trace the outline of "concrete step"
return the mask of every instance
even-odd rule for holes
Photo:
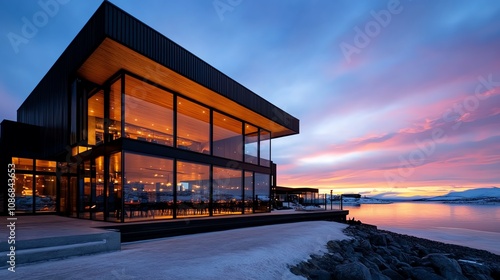
[[[101,233],[96,233],[77,235],[49,237],[25,240],[16,240],[15,244],[10,245],[5,242],[0,243],[0,267],[10,266],[9,262],[11,253],[10,246],[15,246],[15,263],[16,265],[56,259],[114,251],[120,250],[121,246],[120,233],[115,231],[104,231]]]

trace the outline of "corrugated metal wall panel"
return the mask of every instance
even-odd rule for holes
[[[69,142],[69,105],[70,101],[69,90],[69,82],[73,77],[77,69],[84,61],[102,41],[105,37],[104,28],[104,11],[102,5],[78,34],[25,101],[20,107],[17,112],[17,118],[19,122],[25,123],[47,128],[43,133],[42,138],[47,139],[49,144],[44,152],[46,156],[52,155],[59,152],[64,151]]]
[[[44,136],[51,145],[44,151],[49,155],[63,151],[69,143],[69,128],[70,106],[69,83],[73,79],[77,69],[107,36],[154,60],[188,78],[193,80],[210,89],[233,100],[238,103],[294,131],[299,132],[299,120],[273,105],[167,38],[110,3],[105,1],[74,39],[18,110],[18,121],[47,128]]]
[[[299,132],[299,120],[290,115],[264,99],[230,78],[180,46],[115,6],[109,3],[106,6],[106,12],[109,17],[108,22],[111,24],[106,28],[106,32],[109,37],[152,59],[186,77],[193,80],[210,89],[222,95],[231,99],[244,106],[261,114],[294,131]]]

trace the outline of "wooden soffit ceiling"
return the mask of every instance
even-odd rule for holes
[[[77,72],[79,76],[90,81],[101,85],[119,70],[124,69],[141,76],[151,81],[211,107],[263,128],[271,132],[272,137],[295,134],[294,132],[283,126],[205,87],[144,56],[117,42],[107,37],[100,45],[86,60]]]

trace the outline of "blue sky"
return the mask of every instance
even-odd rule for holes
[[[330,189],[370,194],[399,195],[441,194],[453,189],[500,186],[500,51],[500,1],[294,1],[228,0],[136,1],[112,0],[115,4],[258,94],[301,120],[301,134],[273,141],[273,159],[278,165],[278,185],[317,187],[328,193]],[[103,1],[55,0],[27,1],[0,1],[0,99],[0,119],[16,120],[16,110]],[[27,22],[37,22],[36,31],[23,29]],[[17,35],[25,39],[21,42],[13,40]],[[50,3],[48,12],[42,7]]]

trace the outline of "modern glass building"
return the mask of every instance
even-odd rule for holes
[[[17,122],[4,120],[0,130],[1,166],[15,164],[15,172],[1,171],[0,178],[5,183],[12,175],[15,180],[15,212],[34,214],[50,213],[88,219],[118,222],[265,212],[270,211],[272,197],[271,188],[276,185],[276,166],[271,159],[271,141],[276,138],[299,133],[299,120],[249,90],[162,35],[109,2],[105,0],[99,8],[17,111]],[[13,207],[8,202],[8,186],[4,185],[0,194],[0,213],[6,216]]]

